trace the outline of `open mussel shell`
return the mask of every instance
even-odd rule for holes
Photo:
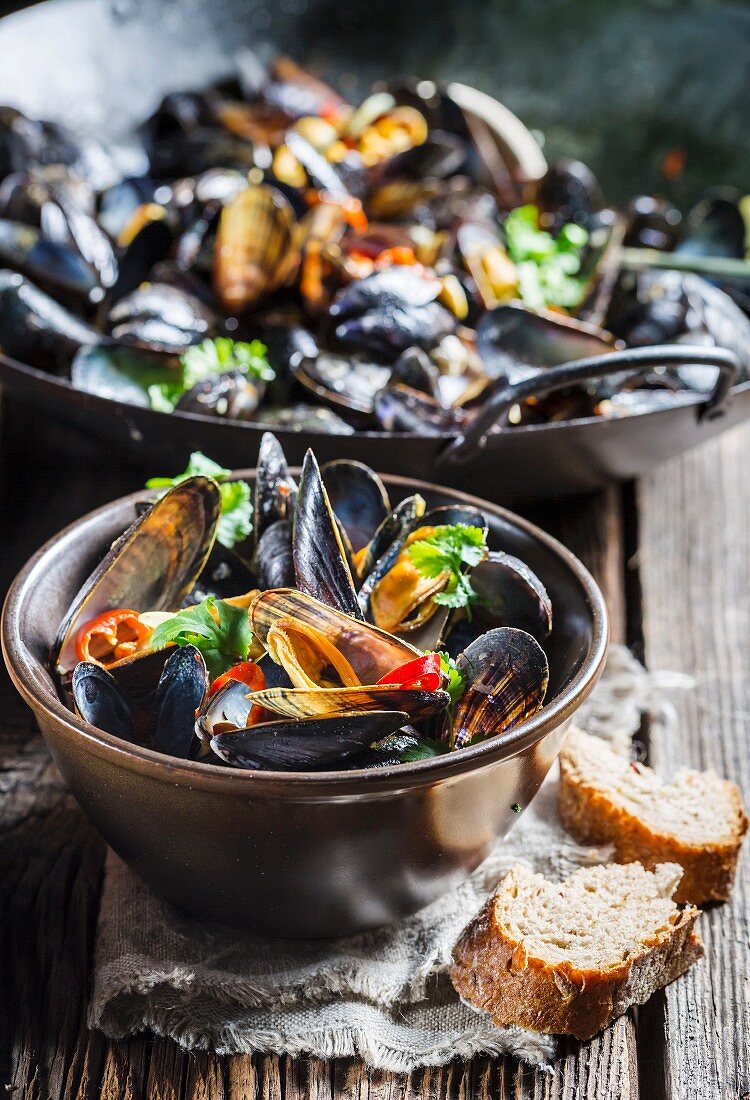
[[[138,347],[118,346],[107,339],[81,347],[75,355],[70,368],[72,383],[77,389],[116,401],[146,408],[152,407],[148,388],[172,383],[181,376],[179,370],[162,356],[150,353]]]
[[[572,318],[546,312],[534,312],[519,303],[499,306],[484,314],[477,328],[477,350],[487,373],[492,379],[514,384],[547,368],[579,359],[600,355],[614,350],[615,344],[613,337],[603,330]]]
[[[328,640],[348,662],[362,684],[374,684],[383,676],[399,666],[420,656],[419,650],[405,642],[375,627],[328,606],[298,590],[287,589],[262,592],[251,603],[248,613],[251,628],[262,645],[266,646],[269,630],[281,619],[292,619],[301,624],[311,626],[323,632]]]
[[[270,432],[265,432],[261,439],[257,464],[254,497],[254,516],[253,531],[256,544],[266,529],[279,520],[291,520],[297,494],[297,486],[290,474],[283,448],[276,437]]]
[[[430,395],[400,383],[390,383],[375,395],[373,413],[380,427],[386,432],[407,432],[426,437],[460,433],[469,419],[462,409],[442,406]]]
[[[195,413],[240,421],[253,420],[265,394],[265,383],[261,380],[250,376],[242,370],[234,370],[203,378],[182,395],[175,406],[176,411]]]
[[[170,489],[119,538],[79,591],[60,628],[52,652],[52,663],[62,675],[76,665],[75,638],[77,629],[86,621],[114,608],[127,608],[137,611],[177,610],[199,577],[208,559],[214,541],[221,508],[219,485],[207,477],[191,477]]]
[[[211,740],[211,747],[222,760],[236,767],[251,769],[282,770],[309,770],[326,768],[354,756],[375,741],[398,729],[408,720],[408,716],[402,712],[376,711],[363,712],[357,711],[326,718],[314,717],[293,721],[273,721],[233,732],[217,733]]]
[[[223,208],[218,225],[214,258],[214,287],[224,306],[230,310],[241,310],[282,285],[291,277],[297,266],[299,257],[294,238],[295,218],[290,204],[279,191],[265,185],[251,185]]]
[[[390,499],[382,481],[372,469],[363,463],[353,460],[343,459],[330,462],[322,466],[321,473],[332,509],[344,528],[355,554],[370,543],[375,533],[391,512]]]
[[[552,628],[552,603],[544,586],[536,574],[522,561],[513,555],[492,551],[487,558],[472,569],[470,583],[479,597],[472,617],[479,623],[495,626],[512,626],[528,632],[539,641],[543,641],[549,634]]]
[[[362,617],[345,547],[313,452],[309,449],[305,456],[294,514],[292,543],[296,582],[300,591],[353,617]]]
[[[322,350],[316,357],[302,359],[290,365],[291,371],[301,386],[325,404],[343,410],[347,415],[354,414],[361,419],[368,417],[373,413],[376,396],[387,384],[391,376],[391,368],[383,364],[352,355],[340,355]]]
[[[453,712],[450,738],[453,748],[459,749],[513,728],[538,712],[542,707],[549,680],[549,669],[546,655],[536,640],[524,631],[512,628],[492,629],[471,643],[457,659],[457,667],[466,680],[467,686],[463,696]]]
[[[397,536],[364,579],[358,595],[360,606],[368,619],[382,625],[388,630],[406,631],[420,628],[438,609],[431,598],[444,586],[438,577],[438,583],[423,577],[410,563],[405,548],[406,541],[418,531],[424,530],[426,536],[432,533],[432,528],[461,524],[486,530],[486,521],[482,512],[472,506],[450,505],[436,508],[416,519]]]
[[[399,711],[408,715],[408,721],[415,722],[434,716],[444,710],[451,700],[447,692],[440,690],[432,692],[407,689],[392,685],[369,684],[356,687],[311,688],[279,688],[265,689],[254,693],[250,696],[252,703],[263,707],[267,710],[292,718],[336,716],[346,712]]]
[[[393,543],[407,534],[414,522],[425,513],[426,501],[417,493],[403,499],[381,523],[368,544],[360,554],[358,560],[358,571],[361,579],[365,579]]]

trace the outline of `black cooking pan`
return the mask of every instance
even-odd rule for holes
[[[671,190],[682,203],[710,182],[742,182],[750,177],[750,155],[741,130],[740,89],[725,78],[726,57],[750,57],[750,12],[713,5],[672,9],[632,2],[603,13],[601,5],[576,0],[564,6],[515,5],[453,4],[441,11],[425,0],[403,5],[386,0],[376,8],[362,0],[332,0],[284,7],[255,0],[49,0],[5,18],[0,25],[0,100],[107,138],[120,138],[153,109],[166,91],[203,85],[228,73],[236,50],[279,47],[365,89],[373,78],[406,73],[471,82],[498,96],[531,124],[551,134],[551,154],[575,151],[593,164],[611,200],[621,201],[634,191],[665,188],[657,170],[662,156],[676,145],[685,153],[686,173]],[[497,500],[514,501],[591,489],[611,478],[630,478],[750,415],[750,382],[732,388],[734,365],[730,355],[704,348],[701,360],[720,367],[713,396],[688,395],[657,411],[610,421],[598,418],[523,427],[503,427],[503,419],[520,392],[499,392],[465,440],[369,432],[349,436],[278,432],[290,459],[298,462],[311,442],[320,458],[356,457],[381,470],[450,483]],[[107,456],[152,452],[161,465],[181,462],[190,450],[200,449],[232,467],[255,460],[261,427],[189,414],[162,414],[79,392],[67,382],[0,356],[0,381],[13,394],[107,442]],[[542,385],[544,392],[572,381],[644,365],[636,352],[546,371]],[[678,357],[674,348],[656,355],[655,363]],[[623,48],[623,44],[648,41],[649,51]],[[609,111],[601,113],[604,89]]]

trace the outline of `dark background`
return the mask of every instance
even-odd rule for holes
[[[88,85],[84,124],[116,131],[154,105],[158,88],[196,85],[226,66],[233,50],[244,45],[263,52],[278,46],[321,72],[340,77],[347,92],[362,93],[377,76],[412,73],[427,77],[460,79],[494,94],[545,136],[548,156],[564,153],[588,160],[597,170],[609,200],[616,203],[637,192],[663,192],[683,203],[711,183],[731,183],[745,190],[749,174],[750,5],[721,0],[197,0],[51,0],[58,13],[46,39],[37,22],[17,26],[12,40],[0,32],[0,97],[26,96],[52,114],[72,114],[66,102],[80,80]],[[664,157],[676,150],[685,167],[673,181],[663,178]]]

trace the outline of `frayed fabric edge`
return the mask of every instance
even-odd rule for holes
[[[236,1027],[225,1025],[217,1029],[194,1030],[192,1021],[182,1020],[168,1022],[160,1015],[147,1014],[142,1003],[136,1003],[125,1015],[130,1018],[114,1027],[106,1014],[102,1019],[89,1019],[89,1026],[96,1028],[112,1039],[120,1039],[138,1032],[148,1031],[173,1040],[184,1049],[212,1051],[220,1055],[270,1053],[295,1057],[304,1055],[323,1059],[358,1057],[372,1068],[389,1072],[408,1073],[425,1066],[442,1066],[455,1059],[469,1059],[477,1055],[499,1056],[510,1055],[543,1071],[550,1071],[556,1048],[555,1037],[515,1027],[500,1029],[491,1024],[480,1024],[476,1032],[442,1036],[440,1042],[420,1050],[416,1049],[412,1036],[407,1040],[408,1046],[400,1047],[374,1038],[370,1030],[362,1028],[326,1028],[319,1031],[308,1031],[303,1035],[268,1028],[249,1030],[246,1024]]]

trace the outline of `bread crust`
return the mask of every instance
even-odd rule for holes
[[[590,1039],[633,1005],[645,1003],[653,993],[685,972],[703,953],[702,941],[693,928],[700,911],[692,906],[680,912],[667,935],[658,936],[631,959],[604,970],[579,969],[566,961],[555,965],[528,954],[521,943],[508,938],[498,915],[499,895],[507,886],[514,872],[513,868],[501,886],[463,933],[454,949],[451,977],[458,994],[472,1006],[488,1012],[499,1026],[517,1025],[541,1032],[572,1035],[583,1040]]]
[[[657,832],[627,807],[617,803],[606,783],[607,777],[582,774],[575,751],[575,732],[560,754],[559,814],[563,825],[581,844],[614,845],[614,860],[620,863],[640,862],[650,870],[660,863],[675,862],[683,868],[683,877],[674,896],[676,902],[702,905],[708,902],[726,900],[731,892],[742,842],[748,827],[739,789],[734,783],[723,781],[723,791],[735,823],[730,837],[707,844],[686,843],[665,827],[664,832]]]

